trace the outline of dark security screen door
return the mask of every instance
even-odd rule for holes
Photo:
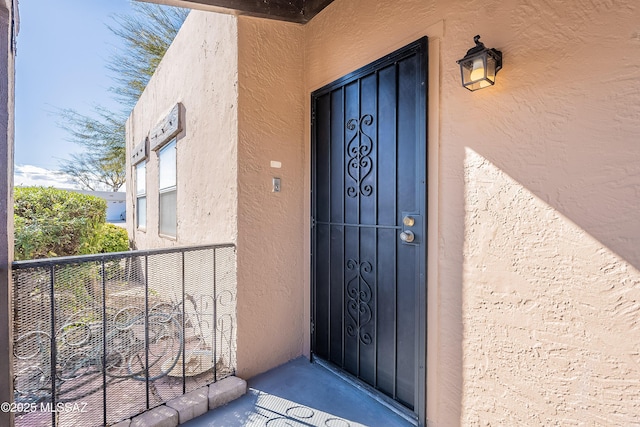
[[[314,356],[328,361],[411,409],[423,419],[425,364],[425,355],[426,173],[426,37],[317,91],[312,94],[313,154],[312,210],[313,214],[312,272],[313,278],[312,303],[312,349]]]

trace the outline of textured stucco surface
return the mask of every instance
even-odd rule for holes
[[[465,424],[480,424],[485,421],[500,425],[637,425],[640,417],[640,272],[568,218],[472,149],[467,149],[465,163],[466,229],[469,233],[464,245],[463,318],[465,326],[464,396],[463,407]]]
[[[302,354],[304,333],[308,330],[308,319],[303,318],[304,308],[303,297],[309,278],[304,275],[303,264],[308,256],[303,247],[304,201],[304,107],[306,100],[303,88],[303,28],[299,25],[239,16],[238,25],[239,108],[238,113],[238,361],[239,376],[246,378],[267,370]],[[272,177],[281,177],[281,193],[272,193]],[[281,168],[271,168],[271,160],[281,162]]]
[[[444,33],[439,38],[439,72],[437,114],[430,99],[429,127],[438,126],[439,138],[430,140],[429,154],[437,153],[437,228],[429,237],[437,240],[437,250],[428,263],[438,280],[429,280],[428,419],[432,425],[635,425],[640,421],[639,297],[640,185],[640,25],[640,5],[634,0],[583,0],[568,2],[537,0],[480,1],[409,1],[337,0],[305,27],[305,85],[307,93],[426,34],[428,26],[444,20]],[[456,60],[463,56],[477,33],[487,45],[504,51],[504,66],[494,87],[473,93],[461,88]]]
[[[137,248],[148,248],[236,242],[237,186],[237,19],[231,16],[197,11],[192,11],[148,85],[127,122],[127,142],[129,149],[141,142],[178,102],[183,104],[184,129],[177,137],[177,239],[158,236],[158,154],[149,150],[146,173],[147,183],[147,225],[145,231],[136,230],[133,202],[135,198],[135,170],[127,158],[127,225],[130,237],[134,237]]]

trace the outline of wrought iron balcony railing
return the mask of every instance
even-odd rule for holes
[[[179,248],[21,261],[13,263],[14,295],[14,406],[17,426],[76,426],[109,425],[136,415],[183,394],[233,374],[236,366],[236,258],[233,244],[201,247]]]

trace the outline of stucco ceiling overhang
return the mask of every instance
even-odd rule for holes
[[[207,10],[232,14],[253,16],[298,23],[305,23],[309,21],[334,0],[138,0],[154,3],[170,5],[196,9]]]

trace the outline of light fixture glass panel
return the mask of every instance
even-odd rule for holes
[[[486,68],[485,63],[485,57],[478,57],[473,60],[472,64],[472,69],[470,73],[470,81],[477,81],[485,78],[485,72]]]
[[[471,74],[473,66],[473,61],[466,61],[462,63],[461,62],[461,67],[462,79],[463,85],[467,85],[468,83],[472,81],[471,78]]]
[[[496,62],[492,55],[487,55],[486,60],[486,77],[491,83],[495,83],[496,67]]]

